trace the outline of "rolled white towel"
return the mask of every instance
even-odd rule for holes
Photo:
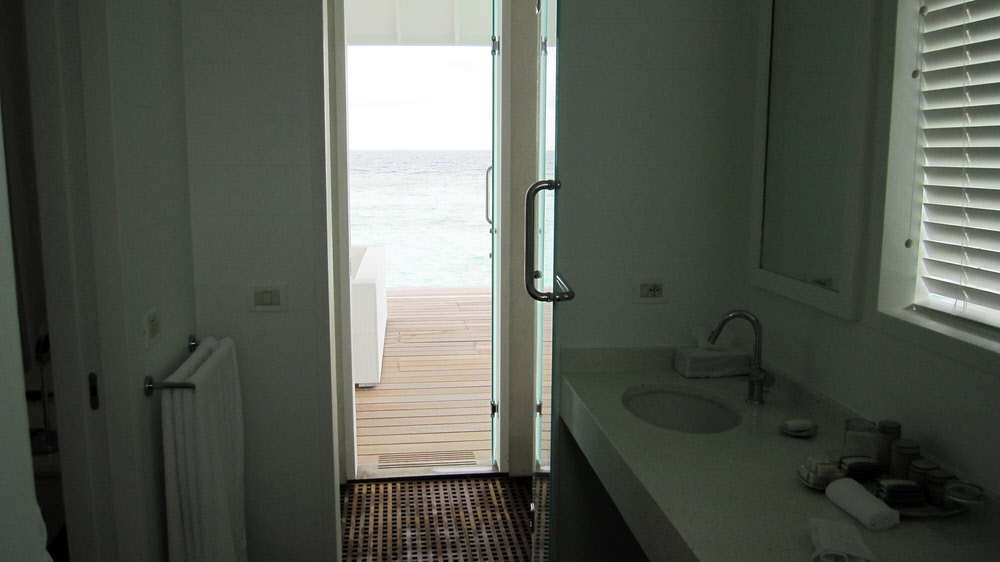
[[[816,550],[812,557],[810,562],[872,562],[876,560],[875,556],[863,541],[856,527],[851,524],[813,518],[810,520],[811,526],[811,536]]]
[[[848,478],[843,478],[830,483],[826,489],[826,495],[839,507],[854,517],[870,530],[884,530],[899,524],[899,513],[871,494],[855,480]]]

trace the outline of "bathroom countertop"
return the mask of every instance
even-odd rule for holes
[[[885,531],[871,532],[819,492],[801,484],[796,469],[810,457],[823,457],[840,447],[844,420],[854,414],[782,377],[765,395],[765,405],[745,406],[746,378],[688,379],[670,369],[670,350],[566,350],[561,356],[562,387],[559,413],[650,559],[693,559],[708,561],[759,560],[808,560],[814,551],[809,532],[810,517],[851,523],[858,528],[865,543],[880,560],[986,560],[1000,552],[1000,515],[993,497],[975,514],[961,514],[946,518],[903,518],[900,525]],[[667,384],[689,387],[714,395],[740,411],[744,419],[735,429],[715,434],[690,434],[664,429],[634,417],[620,402],[623,391],[638,384]],[[819,425],[818,433],[808,440],[784,436],[777,429],[781,420],[806,417]]]

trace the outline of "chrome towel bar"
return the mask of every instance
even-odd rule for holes
[[[196,384],[187,382],[156,382],[152,376],[146,376],[143,381],[143,391],[145,396],[152,396],[155,390],[165,389],[169,390],[174,389],[196,389]],[[193,353],[198,348],[198,340],[194,335],[190,335],[187,344],[189,353]]]

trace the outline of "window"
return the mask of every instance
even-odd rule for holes
[[[897,30],[896,69],[890,151],[881,305],[929,309],[1000,328],[1000,3],[986,0],[900,1]]]

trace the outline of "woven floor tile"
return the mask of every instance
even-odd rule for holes
[[[343,557],[344,561],[530,561],[532,548],[531,526],[532,478],[488,477],[380,480],[352,482],[345,487],[342,495]]]

